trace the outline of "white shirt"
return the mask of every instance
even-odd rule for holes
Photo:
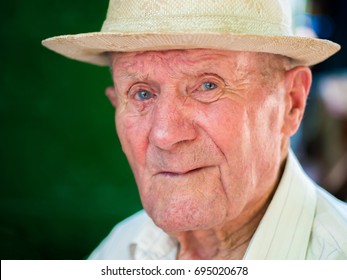
[[[243,259],[347,259],[347,204],[340,201],[318,186],[305,174],[293,153],[290,150],[283,175],[274,196],[251,241]],[[144,211],[140,211],[116,226],[105,240],[95,249],[88,259],[119,259],[126,260],[133,259],[137,260],[150,259],[175,259],[178,251],[178,242],[155,225],[151,219]]]

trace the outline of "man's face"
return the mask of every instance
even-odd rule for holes
[[[285,95],[283,87],[283,71],[272,71],[278,66],[270,64],[274,56],[254,53],[208,50],[186,50],[182,51],[152,52],[115,54],[112,61],[116,98],[116,128],[124,151],[128,159],[137,183],[144,208],[158,226],[169,232],[205,229],[224,226],[255,206],[273,189],[278,179],[281,160],[281,147],[284,138],[282,130],[285,107]]]

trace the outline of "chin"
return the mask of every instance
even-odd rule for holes
[[[186,206],[185,207],[165,209],[164,211],[154,211],[153,213],[149,213],[155,224],[159,227],[164,231],[168,233],[174,233],[186,231],[205,230],[217,227],[222,224],[225,216],[223,212],[218,211],[218,214],[210,209],[202,209],[190,208]]]

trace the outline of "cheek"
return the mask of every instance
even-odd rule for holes
[[[142,120],[135,116],[129,116],[125,114],[116,114],[116,128],[119,139],[121,143],[122,148],[128,160],[131,167],[136,175],[145,162],[145,156],[147,144],[147,130],[145,125],[140,125],[146,123]]]
[[[223,102],[211,104],[203,111],[206,113],[199,115],[199,126],[203,129],[222,155],[222,160],[220,161],[221,177],[222,183],[229,198],[234,197],[241,197],[245,186],[249,185],[250,180],[249,175],[250,163],[253,159],[252,131],[253,127],[251,126],[247,106],[233,100],[224,100]]]
[[[199,116],[198,124],[212,140],[221,153],[226,157],[232,153],[234,159],[241,150],[244,145],[249,142],[249,132],[250,128],[247,126],[248,118],[245,107],[235,102],[231,101],[231,102],[227,101],[213,104],[206,107]]]
[[[200,123],[222,153],[225,159],[221,166],[222,180],[227,192],[229,199],[238,198],[235,204],[242,204],[247,189],[256,191],[254,187],[262,185],[261,180],[266,184],[270,184],[276,176],[276,169],[274,164],[279,162],[281,153],[280,149],[281,137],[281,118],[282,110],[279,106],[278,100],[271,97],[261,99],[261,97],[255,100],[246,103],[236,102],[234,100],[214,105],[209,107],[206,115],[201,115]]]
[[[274,151],[278,148],[278,144],[281,142],[282,136],[281,131],[283,124],[284,106],[281,106],[282,102],[278,100],[278,95],[272,95],[265,99],[261,104],[261,110],[258,108],[254,108],[252,114],[253,126],[255,141],[258,141],[264,148],[268,147],[268,149],[274,149]],[[269,150],[265,150],[265,152],[270,152]]]
[[[281,145],[283,136],[281,133],[281,129],[283,121],[283,109],[280,102],[276,96],[269,96],[259,104],[262,107],[251,107],[249,112],[248,112],[250,132],[250,139],[249,139],[251,154],[250,162],[252,162],[251,166],[253,175],[253,181],[256,186],[262,186],[271,185],[275,183],[277,177],[281,159]]]

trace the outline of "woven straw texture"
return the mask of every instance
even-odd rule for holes
[[[297,37],[293,36],[291,28],[291,21],[290,0],[155,0],[110,0],[107,16],[100,32],[58,36],[43,41],[43,45],[52,50],[70,58],[99,65],[109,65],[108,52],[117,52],[180,49],[204,48],[264,52],[279,54],[293,58],[298,64],[311,65],[321,62],[339,50],[339,45],[329,41],[310,38]]]

